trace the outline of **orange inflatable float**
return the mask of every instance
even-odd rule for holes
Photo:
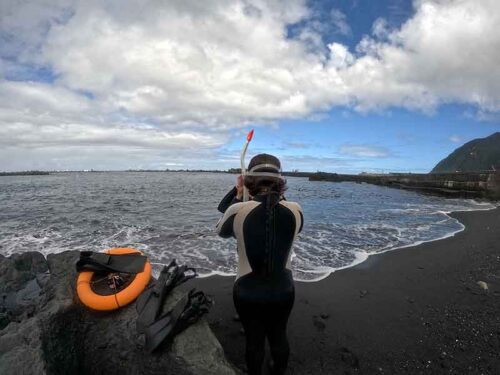
[[[126,305],[134,301],[141,293],[145,289],[149,282],[151,277],[151,266],[149,260],[145,264],[143,272],[138,273],[127,282],[122,290],[115,293],[105,295],[96,293],[93,287],[94,281],[92,280],[94,276],[94,272],[86,271],[79,274],[77,281],[77,294],[82,303],[92,309],[102,311],[109,311],[117,309]],[[106,251],[104,253],[115,255],[121,255],[125,254],[138,253],[142,254],[138,250],[130,248],[114,248]]]

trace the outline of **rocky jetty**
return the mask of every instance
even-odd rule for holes
[[[371,174],[349,175],[319,172],[314,174],[309,177],[309,181],[353,182],[362,183],[366,183],[410,190],[425,193],[449,197],[472,198],[477,198],[493,200],[500,200],[500,172],[495,172],[444,173],[420,174]]]
[[[144,337],[136,332],[135,323],[137,317],[135,303],[114,312],[92,312],[81,304],[75,294],[76,271],[74,265],[79,256],[78,251],[70,251],[59,254],[48,255],[47,259],[39,252],[29,252],[6,257],[0,255],[0,374],[132,374],[203,374],[232,375],[237,373],[225,359],[223,349],[203,318],[177,336],[171,344],[165,345],[156,353],[148,354],[144,349]],[[167,300],[165,308],[169,308],[182,297],[182,292],[175,291]]]
[[[399,173],[377,174],[364,173],[357,175],[318,172],[303,176],[312,181],[350,182],[365,183],[416,191],[423,193],[448,197],[465,198],[477,198],[491,200],[500,200],[500,131],[485,138],[475,139],[458,148],[446,158],[439,162],[429,174]]]

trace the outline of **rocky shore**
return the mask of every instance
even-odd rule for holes
[[[80,254],[75,250],[49,256],[45,259],[41,253],[29,252],[6,257],[0,255],[0,374],[46,375],[57,374],[174,374],[179,375],[198,374],[233,375],[237,373],[225,359],[223,349],[203,318],[175,338],[173,342],[151,355],[144,351],[144,338],[136,332],[135,323],[137,317],[135,303],[114,312],[93,312],[82,306],[75,294],[76,271],[74,265]],[[166,310],[183,296],[181,291],[175,291],[166,301]]]
[[[312,283],[296,282],[296,301],[289,325],[290,352],[289,375],[331,374],[500,374],[500,208],[489,211],[462,212],[450,214],[465,225],[465,230],[452,237],[374,256],[355,267],[338,271],[321,281]],[[0,256],[0,374],[222,374],[239,374],[244,368],[244,339],[239,322],[233,319],[235,313],[232,300],[233,277],[212,277],[193,280],[177,289],[177,293],[167,300],[167,305],[173,304],[186,291],[195,286],[212,296],[216,302],[208,316],[178,335],[172,344],[152,356],[144,352],[142,337],[135,330],[136,313],[134,304],[112,313],[91,312],[80,304],[74,293],[76,276],[74,265],[79,252],[67,252],[43,257],[40,253],[30,252],[9,257]]]

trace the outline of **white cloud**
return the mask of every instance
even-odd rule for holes
[[[461,137],[458,135],[451,135],[449,138],[450,141],[454,143],[462,143],[463,141],[462,137]]]
[[[431,113],[442,103],[455,102],[473,104],[483,114],[500,112],[500,75],[496,74],[500,61],[500,2],[493,0],[418,0],[414,2],[415,14],[400,29],[392,30],[382,18],[375,22],[372,36],[364,38],[353,52],[338,42],[324,47],[318,22],[304,0],[276,1],[221,0],[202,3],[195,1],[96,1],[29,1],[21,3],[5,0],[2,4],[0,35],[9,35],[0,40],[0,130],[3,144],[20,150],[29,147],[59,149],[61,156],[73,151],[67,147],[121,146],[125,156],[127,147],[145,150],[142,157],[162,158],[161,163],[174,156],[146,152],[164,147],[177,148],[176,157],[190,159],[193,148],[210,154],[227,141],[231,131],[255,123],[269,123],[288,118],[305,118],[337,106],[349,107],[360,111],[379,110],[390,107],[403,107]],[[32,67],[44,67],[54,73],[55,81],[50,83],[12,82],[6,79],[13,75],[21,75]],[[344,14],[332,9],[331,20],[342,35],[351,32]],[[287,28],[300,22],[310,25],[294,38],[287,38]],[[2,158],[0,169],[11,168]],[[357,148],[358,155],[370,151]],[[122,167],[128,167],[126,158]]]
[[[320,171],[347,171],[351,172],[356,170],[363,169],[356,160],[343,158],[344,157],[308,155],[278,155],[279,158],[282,164],[283,170],[289,171],[297,169],[301,171],[309,171],[313,172]]]
[[[346,144],[339,147],[339,153],[345,155],[356,157],[367,158],[384,158],[389,157],[391,153],[387,148],[378,146],[368,145],[350,145]]]
[[[423,110],[433,111],[440,103],[454,102],[469,103],[489,111],[500,111],[500,76],[494,73],[500,61],[500,34],[496,31],[500,20],[500,3],[495,0],[476,1],[468,0],[420,0],[415,2],[416,14],[399,29],[386,33],[386,41],[367,37],[357,48],[365,53],[345,73],[345,77],[356,97],[358,108],[363,109],[391,106],[401,106]],[[375,33],[380,36],[384,34],[381,21],[375,26]]]
[[[107,112],[107,108],[98,104],[87,98],[62,87],[30,82],[4,82],[0,87],[0,170],[51,169],[88,169],[165,168],[165,160],[171,163],[180,164],[183,160],[198,159],[216,159],[213,150],[227,142],[227,134],[215,131],[201,132],[183,128],[157,126],[137,120],[133,121],[119,113]],[[188,165],[195,167],[196,163],[191,160]]]
[[[313,145],[311,144],[306,142],[296,141],[289,141],[284,144],[288,147],[292,148],[303,149],[309,148]]]
[[[346,16],[344,13],[337,9],[332,9],[330,13],[331,19],[331,20],[335,26],[338,32],[343,35],[348,35],[351,33],[351,29],[348,23],[347,22]]]

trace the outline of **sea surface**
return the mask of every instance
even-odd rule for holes
[[[136,172],[70,172],[39,176],[20,176],[0,177],[0,254],[4,255],[35,250],[47,254],[71,250],[88,250],[99,251],[113,247],[135,247],[150,255],[156,272],[173,258],[197,268],[199,273],[205,276],[213,274],[234,275],[236,263],[236,244],[234,239],[220,239],[213,230],[221,215],[216,208],[220,200],[234,184],[235,175],[210,173]],[[304,210],[305,223],[303,231],[295,245],[292,263],[295,279],[306,281],[320,280],[335,270],[352,266],[365,260],[369,255],[451,236],[464,228],[461,223],[446,214],[452,211],[492,209],[492,204],[460,199],[450,199],[421,195],[411,192],[366,184],[319,182],[310,182],[305,178],[288,178],[287,200],[298,201]]]

